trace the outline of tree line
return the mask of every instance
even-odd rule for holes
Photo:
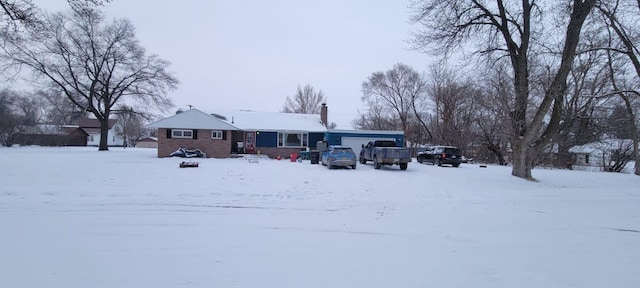
[[[17,91],[5,88],[0,91],[0,145],[10,147],[15,144],[29,143],[35,140],[29,137],[43,137],[47,134],[51,135],[61,132],[65,126],[72,125],[89,116],[88,112],[80,109],[64,96],[54,92],[41,90],[33,92]],[[114,127],[116,133],[122,137],[126,146],[135,146],[139,140],[157,134],[154,130],[145,128],[146,119],[136,112],[132,106],[121,105],[115,110],[119,111],[114,116],[118,121]],[[48,141],[53,145],[62,145],[56,141]]]
[[[126,18],[107,20],[100,8],[110,0],[68,0],[69,9],[63,12],[51,13],[39,10],[30,0],[0,0],[0,70],[5,78],[25,77],[28,73],[28,81],[45,92],[36,92],[27,97],[5,89],[2,98],[2,126],[12,126],[8,123],[20,123],[24,126],[4,127],[0,139],[9,145],[16,131],[33,121],[32,116],[17,108],[26,101],[33,101],[34,106],[41,103],[55,107],[39,114],[49,123],[70,124],[69,119],[54,118],[54,110],[70,112],[64,117],[75,117],[74,115],[91,115],[100,122],[101,137],[98,150],[107,150],[108,120],[118,114],[122,136],[132,141],[133,134],[127,135],[125,131],[130,131],[132,123],[142,123],[142,119],[149,119],[156,111],[165,111],[174,105],[167,95],[169,91],[175,89],[179,81],[168,69],[170,63],[157,55],[149,54],[137,39],[134,25]]]
[[[638,110],[640,94],[640,52],[638,48],[640,4],[638,0],[482,1],[472,0],[410,0],[410,19],[417,29],[411,33],[412,48],[444,59],[430,66],[428,72],[419,72],[401,62],[386,71],[372,73],[362,84],[362,100],[368,108],[353,122],[358,128],[403,130],[410,145],[447,144],[458,146],[475,157],[502,164],[511,163],[513,176],[532,179],[532,168],[546,162],[560,167],[570,161],[568,152],[571,147],[607,138],[632,139],[633,147],[628,158],[640,162],[638,151]],[[158,56],[147,53],[137,40],[133,24],[126,19],[106,20],[99,7],[109,0],[68,0],[69,11],[49,14],[41,11],[28,0],[0,0],[0,71],[5,75],[31,73],[33,82],[43,85],[48,94],[61,96],[76,111],[91,114],[101,122],[103,133],[99,150],[106,150],[107,122],[115,113],[150,117],[152,109],[165,110],[172,106],[168,91],[176,88],[178,81],[168,69],[169,63]],[[301,111],[311,111],[326,99],[322,91],[298,87],[298,93],[284,105],[283,111],[291,107]],[[4,112],[10,107],[19,107],[18,102],[1,106]],[[27,111],[21,111],[22,121],[30,121]],[[9,103],[16,97],[5,97],[2,101]],[[640,175],[640,167],[636,164],[635,173]]]
[[[409,145],[438,144],[459,146],[468,154],[486,161],[512,165],[512,175],[533,180],[531,169],[543,163],[563,167],[571,161],[569,149],[575,146],[610,138],[631,139],[634,147],[621,157],[623,161],[640,161],[638,150],[638,112],[640,105],[640,51],[636,45],[640,39],[639,29],[640,1],[622,0],[611,1],[581,0],[547,2],[532,0],[526,1],[422,0],[411,2],[411,21],[420,28],[412,34],[413,49],[443,57],[441,61],[431,65],[428,72],[419,72],[400,62],[387,71],[372,73],[362,84],[362,100],[367,108],[353,123],[360,129],[379,129],[402,130]],[[635,165],[635,174],[640,175],[640,167]],[[451,64],[456,57],[463,60]]]

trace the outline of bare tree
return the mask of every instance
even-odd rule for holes
[[[42,31],[32,32],[32,37],[27,43],[8,41],[1,45],[12,64],[28,68],[38,77],[44,78],[52,88],[63,94],[76,106],[94,115],[101,122],[101,136],[99,150],[108,150],[107,141],[108,121],[118,104],[125,103],[135,106],[141,114],[155,108],[165,110],[172,106],[170,99],[166,97],[168,90],[176,88],[178,81],[167,69],[170,64],[156,55],[147,55],[145,50],[136,39],[133,25],[126,19],[116,19],[107,24],[102,13],[84,5],[82,9],[75,9],[67,13],[52,14],[45,18],[46,22]]]
[[[39,23],[40,17],[39,19],[40,10],[29,0],[0,0],[0,29],[5,33],[18,32],[19,28],[25,26],[32,26]]]
[[[144,119],[142,116],[135,112],[133,108],[125,105],[123,105],[118,108],[117,116],[119,120],[116,124],[115,128],[117,134],[123,137],[125,147],[130,146],[135,146],[140,139],[144,137],[147,132],[144,126]]]
[[[392,69],[385,72],[376,72],[369,76],[367,81],[362,83],[362,89],[363,93],[362,100],[366,101],[372,98],[377,98],[381,102],[377,102],[391,109],[400,121],[400,128],[406,134],[408,131],[410,117],[414,115],[413,110],[414,104],[417,99],[421,97],[425,97],[426,83],[423,76],[408,65],[397,63]]]
[[[628,139],[625,141],[618,141],[618,143],[606,150],[610,154],[608,160],[605,164],[605,171],[612,172],[622,172],[629,161],[634,160],[634,151],[633,145]]]
[[[614,167],[620,167],[620,169],[614,169],[615,173],[621,171],[629,160],[636,160],[634,174],[640,175],[640,170],[639,166],[640,156],[638,152],[638,129],[636,123],[636,114],[634,111],[636,107],[632,104],[632,99],[630,95],[640,97],[640,92],[633,90],[621,89],[618,85],[613,66],[613,61],[611,61],[611,52],[607,51],[610,58],[609,64],[610,70],[609,76],[610,76],[615,94],[618,95],[624,104],[624,108],[626,113],[626,117],[619,117],[616,122],[620,122],[618,126],[626,127],[627,134],[629,137],[632,141],[632,149],[628,149],[627,153],[621,153],[622,149],[618,149],[619,153],[615,155],[619,156]]]
[[[46,101],[48,109],[46,117],[49,123],[61,125],[76,124],[81,119],[87,116],[88,112],[79,107],[87,107],[87,105],[76,106],[65,94],[53,90],[47,91],[41,91],[43,90],[35,92]]]
[[[18,96],[16,92],[8,89],[0,90],[0,144],[7,147],[11,147],[17,141],[18,135],[23,131],[21,130],[22,124],[22,117],[19,116],[16,110],[15,103]]]
[[[287,96],[285,103],[282,108],[282,112],[287,113],[312,114],[319,114],[322,103],[326,103],[326,97],[323,91],[319,90],[317,93],[314,89],[309,83],[302,88],[298,85],[295,95],[292,97]]]
[[[437,142],[441,144],[454,145],[464,149],[466,145],[466,137],[469,132],[475,108],[474,101],[477,92],[472,82],[464,79],[452,70],[441,63],[431,66],[430,73],[431,79],[428,85],[428,94],[431,99],[435,113],[435,118],[433,130],[435,131]]]
[[[564,108],[558,130],[558,134],[553,140],[557,148],[554,166],[559,167],[569,167],[573,160],[573,156],[569,151],[572,147],[589,143],[599,141],[605,132],[602,121],[606,114],[606,107],[609,97],[600,97],[609,90],[610,84],[607,75],[607,69],[605,53],[597,50],[577,55],[573,68],[569,75],[567,94],[563,104]],[[590,37],[587,33],[585,39]]]
[[[512,80],[503,64],[493,69],[488,69],[488,73],[484,74],[481,79],[484,84],[480,91],[474,95],[475,100],[477,104],[474,110],[474,126],[471,130],[475,135],[477,146],[473,148],[474,158],[497,163],[500,165],[506,165],[509,152],[509,137],[508,128],[512,124],[508,116],[512,106],[511,102],[512,100],[511,96],[513,93]]]
[[[44,23],[42,12],[31,0],[0,0],[0,29],[3,38],[10,37],[20,37],[20,34],[26,32],[21,28],[41,29]],[[112,0],[67,0],[68,4],[74,9],[81,10],[101,6],[111,1]]]
[[[363,112],[359,112],[359,117],[352,122],[353,126],[357,129],[364,130],[395,130],[398,126],[396,118],[392,117],[393,113],[387,106],[383,104],[381,99],[376,98],[371,98],[366,100],[367,109]]]
[[[23,119],[22,124],[28,126],[34,126],[38,124],[42,124],[46,122],[47,110],[47,105],[46,100],[42,98],[38,95],[34,93],[22,93],[16,100],[15,104],[18,111],[22,116]]]
[[[630,128],[632,124],[629,116],[627,104],[624,104],[628,102],[633,114],[634,107],[631,105],[630,97],[628,97],[626,92],[619,92],[618,96],[622,99],[623,104],[615,104],[612,108],[610,113],[606,115],[607,117],[603,126],[607,129],[609,136],[614,139],[633,139],[633,132]]]
[[[535,162],[535,156],[546,146],[557,131],[562,109],[562,103],[566,90],[566,80],[574,59],[583,24],[597,0],[580,0],[564,1],[571,11],[563,16],[569,21],[566,26],[562,48],[557,53],[560,57],[558,66],[553,74],[552,81],[531,117],[527,117],[530,103],[530,62],[534,49],[542,50],[543,37],[551,38],[549,32],[544,30],[544,18],[537,0],[529,0],[517,2],[497,0],[490,5],[487,1],[469,0],[422,0],[412,2],[413,11],[412,22],[420,24],[424,28],[414,35],[415,48],[424,51],[451,51],[464,42],[480,44],[476,51],[484,55],[497,55],[509,60],[513,71],[514,103],[512,111],[513,162],[512,175],[532,180],[531,171]]]
[[[636,44],[640,39],[638,19],[638,12],[640,12],[640,0],[634,1],[616,0],[614,1],[602,1],[598,3],[598,10],[605,20],[608,34],[607,37],[609,46],[600,48],[607,50],[611,64],[612,53],[618,53],[626,56],[634,71],[638,79],[640,79],[640,49]],[[610,76],[613,83],[615,92],[624,101],[629,118],[629,128],[633,142],[633,153],[635,161],[635,174],[640,176],[640,158],[638,129],[636,125],[636,117],[631,102],[630,94],[639,97],[640,93],[636,90],[626,91],[620,90],[612,67]]]

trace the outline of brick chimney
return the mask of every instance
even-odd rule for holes
[[[325,127],[328,127],[328,108],[326,104],[327,103],[322,103],[321,110],[320,108],[320,113],[321,121]]]

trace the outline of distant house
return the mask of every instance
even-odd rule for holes
[[[608,139],[597,142],[594,142],[570,148],[568,152],[572,154],[572,169],[591,171],[606,171],[612,163],[615,162],[614,155],[626,151],[632,151],[633,144],[630,139]]]
[[[41,124],[33,126],[23,126],[20,133],[17,138],[16,144],[23,145],[55,146],[86,146],[88,136],[85,131],[74,125],[63,125]]]
[[[136,143],[135,147],[138,148],[158,148],[158,138],[156,137],[146,137],[139,139]]]
[[[78,126],[88,135],[86,145],[89,146],[99,146],[100,142],[101,132],[100,127],[101,129],[100,123],[98,119],[87,118],[83,118],[78,122]],[[123,146],[124,140],[122,136],[118,135],[114,128],[118,120],[119,119],[109,119],[108,124],[107,146]]]

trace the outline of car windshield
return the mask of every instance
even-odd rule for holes
[[[353,153],[352,149],[347,147],[348,148],[334,148],[332,152],[333,153],[335,154],[340,153]]]

